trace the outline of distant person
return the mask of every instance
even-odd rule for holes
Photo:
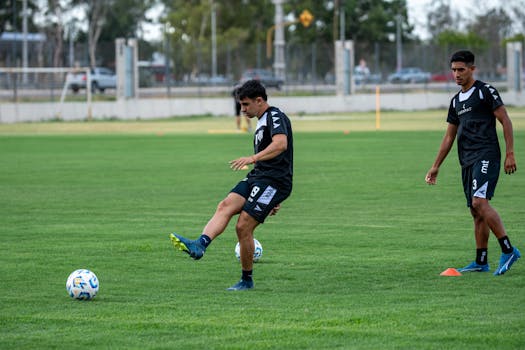
[[[248,116],[245,116],[245,122],[246,126],[243,127],[241,117],[241,105],[239,101],[237,96],[237,92],[241,85],[239,84],[234,87],[234,88],[232,92],[232,96],[234,100],[234,107],[236,122],[236,126],[238,130],[244,129],[242,130],[245,131],[251,131],[251,124],[250,120]]]
[[[365,59],[361,58],[359,62],[359,64],[355,69],[358,73],[363,75],[364,76],[368,76],[370,75],[370,71],[368,67]]]
[[[176,248],[188,254],[195,260],[202,258],[209,244],[226,229],[229,222],[234,215],[239,215],[236,224],[237,237],[240,244],[240,257],[242,272],[240,281],[227,289],[233,291],[248,290],[254,287],[253,278],[254,230],[260,224],[264,223],[267,216],[276,214],[284,200],[291,194],[292,188],[293,166],[293,138],[290,120],[281,110],[268,104],[266,91],[263,85],[255,80],[249,80],[239,88],[237,94],[243,113],[250,118],[257,117],[257,124],[254,136],[254,154],[230,161],[230,167],[234,170],[240,170],[247,165],[254,164],[254,168],[230,192],[218,205],[213,217],[209,220],[198,239],[191,240],[174,233],[170,234],[170,239]]]
[[[514,152],[513,127],[505,107],[497,90],[490,85],[475,79],[473,75],[476,68],[474,54],[469,51],[458,51],[452,55],[450,62],[453,75],[457,84],[461,86],[461,90],[452,98],[447,117],[448,126],[435,160],[432,166],[426,175],[425,180],[430,185],[436,184],[439,168],[449,152],[457,135],[457,145],[460,164],[462,168],[462,179],[467,205],[473,218],[476,247],[476,258],[471,264],[457,270],[461,272],[490,272],[488,260],[488,243],[490,231],[497,237],[502,252],[499,264],[493,275],[501,275],[507,272],[521,256],[519,250],[512,246],[499,214],[489,203],[495,192],[500,170],[501,154],[496,127],[496,120],[501,123],[506,147],[504,170],[506,174],[512,174],[517,170]]]

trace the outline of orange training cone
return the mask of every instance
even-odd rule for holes
[[[448,268],[439,275],[444,276],[461,276],[463,275],[454,268]]]

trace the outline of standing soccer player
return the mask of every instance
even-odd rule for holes
[[[276,214],[280,208],[280,204],[291,194],[292,188],[293,166],[293,140],[291,124],[289,118],[279,109],[268,104],[266,90],[260,82],[253,80],[245,82],[238,90],[237,94],[243,113],[250,118],[258,118],[254,139],[254,154],[230,161],[230,165],[233,170],[240,170],[247,165],[254,164],[254,168],[231,191],[218,205],[214,214],[208,222],[199,238],[195,240],[191,240],[174,233],[170,234],[170,238],[174,246],[196,260],[200,259],[211,242],[225,230],[231,218],[235,215],[239,214],[236,226],[236,231],[240,247],[240,259],[242,270],[241,280],[227,290],[235,291],[252,289],[254,285],[252,277],[254,246],[254,231],[257,226],[265,221],[267,216]]]
[[[467,204],[473,217],[476,247],[476,260],[465,267],[457,270],[461,272],[486,272],[490,270],[487,258],[487,250],[490,231],[497,237],[502,251],[498,267],[493,275],[503,275],[521,256],[519,250],[512,246],[499,214],[489,203],[495,191],[500,169],[501,153],[496,130],[496,119],[502,124],[506,148],[504,168],[506,174],[511,174],[517,171],[514,152],[512,123],[497,90],[490,85],[473,78],[475,69],[474,56],[470,51],[458,51],[451,56],[450,64],[456,82],[462,88],[451,100],[447,118],[448,126],[434,163],[426,175],[425,181],[431,185],[436,184],[439,168],[451,149],[456,136],[459,159],[462,170],[462,178]]]

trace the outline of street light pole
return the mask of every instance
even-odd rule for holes
[[[273,64],[275,75],[279,78],[285,80],[286,74],[285,51],[285,44],[284,27],[283,23],[284,21],[283,8],[282,6],[285,0],[271,0],[275,6],[275,27],[274,48],[275,46],[274,64]]]
[[[27,39],[28,33],[28,18],[27,0],[23,0],[23,19],[22,26],[23,30],[22,52],[22,64],[23,68],[27,68],[28,66],[28,37]],[[28,73],[24,72],[22,78],[23,76],[23,84],[26,85],[27,83],[27,74]]]
[[[399,14],[397,15],[396,16],[396,43],[397,71],[401,70],[402,66],[402,26],[402,21],[403,17]]]
[[[212,46],[212,77],[216,77],[217,73],[217,50],[216,29],[216,12],[214,0],[210,0],[211,8],[211,16]]]

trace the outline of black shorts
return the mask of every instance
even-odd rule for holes
[[[463,185],[468,207],[472,207],[472,198],[474,197],[490,199],[493,197],[499,176],[500,168],[500,160],[477,160],[476,162],[469,166],[462,168],[462,175]]]
[[[263,223],[266,218],[274,207],[282,202],[289,197],[291,190],[282,189],[272,183],[245,178],[236,185],[231,191],[240,195],[247,199],[242,210],[246,212],[260,223]]]

